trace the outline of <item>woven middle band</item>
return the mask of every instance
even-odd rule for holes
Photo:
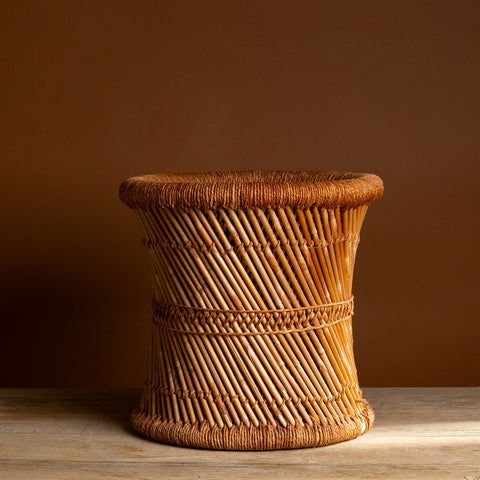
[[[229,310],[207,309],[175,304],[167,304],[154,301],[153,306],[154,315],[153,320],[160,328],[174,332],[193,335],[232,336],[271,335],[298,333],[329,327],[346,320],[350,319],[354,312],[354,303],[353,295],[350,299],[340,302],[299,308],[276,310]]]

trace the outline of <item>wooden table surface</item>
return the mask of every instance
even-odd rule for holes
[[[321,448],[266,452],[225,452],[183,448],[154,443],[134,434],[129,424],[129,415],[140,395],[140,390],[4,389],[0,389],[0,480],[83,479],[250,479],[378,479],[447,479],[480,480],[480,388],[423,389],[403,388],[364,388],[364,394],[376,411],[376,422],[372,430],[358,439]]]

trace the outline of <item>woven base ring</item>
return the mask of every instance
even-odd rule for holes
[[[157,418],[153,418],[138,408],[132,413],[131,422],[135,431],[143,436],[155,441],[182,446],[208,449],[245,451],[254,450],[273,450],[303,448],[324,446],[356,438],[370,429],[374,421],[374,413],[367,401],[361,400],[362,408],[357,416],[346,419],[340,424],[308,427],[287,426],[286,428],[269,426],[251,427],[242,426],[227,428],[210,427],[207,422],[195,426],[188,422],[182,423],[176,423],[172,421],[162,421]]]

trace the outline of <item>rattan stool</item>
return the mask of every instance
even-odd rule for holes
[[[352,347],[352,275],[361,226],[368,206],[380,198],[384,189],[381,179],[374,175],[361,173],[253,171],[170,175],[149,175],[127,179],[121,185],[119,198],[137,213],[151,271],[153,288],[153,328],[150,371],[140,403],[132,415],[133,429],[150,439],[184,446],[230,450],[265,450],[320,446],[358,437],[372,426],[374,415],[359,388]]]

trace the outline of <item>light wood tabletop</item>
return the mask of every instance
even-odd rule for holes
[[[129,424],[129,415],[139,398],[141,390],[17,389],[0,389],[0,480],[93,479],[297,479],[447,479],[480,480],[480,388],[364,388],[364,395],[376,411],[376,421],[372,430],[358,439],[325,447],[296,450],[261,452],[232,452],[191,449],[154,443],[135,435]]]

